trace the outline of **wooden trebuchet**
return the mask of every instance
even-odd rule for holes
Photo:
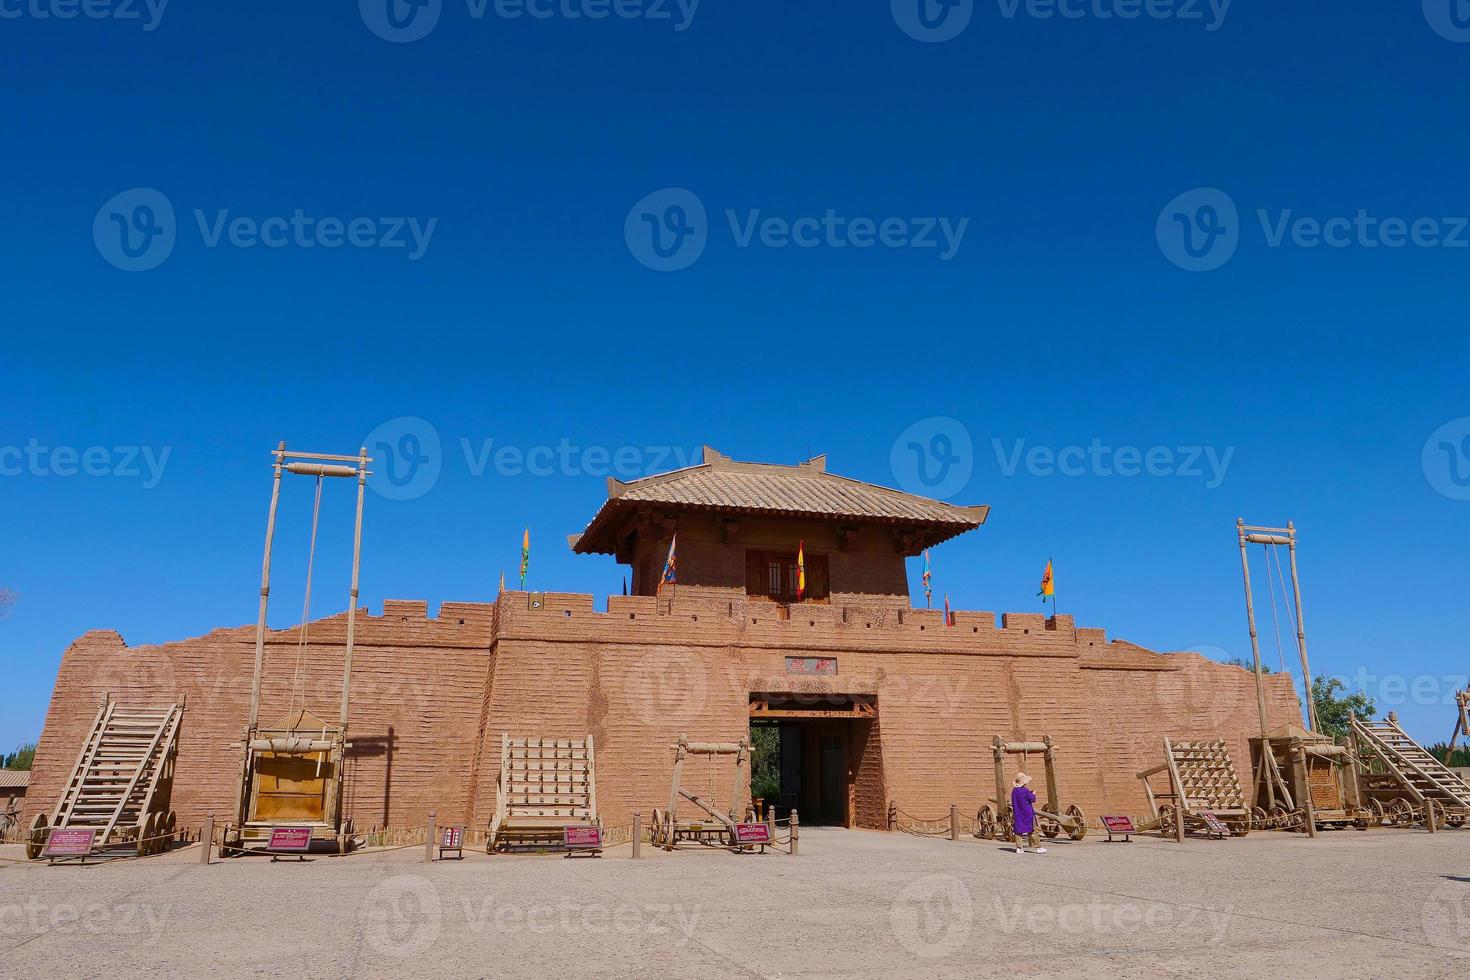
[[[1208,817],[1218,818],[1234,836],[1245,836],[1252,827],[1252,816],[1226,744],[1223,740],[1203,741],[1172,740],[1166,736],[1163,740],[1165,762],[1136,775],[1143,783],[1152,816],[1140,825],[1140,830],[1173,828],[1176,839],[1182,840],[1183,832],[1209,830]],[[1164,790],[1155,790],[1150,779],[1167,773],[1168,787]]]
[[[1392,712],[1381,722],[1366,721],[1354,715],[1349,718],[1356,759],[1366,770],[1361,777],[1365,793],[1391,823],[1402,825],[1421,822],[1434,831],[1446,826],[1461,827],[1470,819],[1470,785],[1406,734],[1398,724],[1396,715]]]
[[[1006,756],[1010,754],[1026,756],[1032,753],[1042,754],[1044,764],[1047,796],[1044,807],[1036,809],[1038,830],[1052,840],[1065,831],[1070,839],[1080,841],[1086,836],[1086,817],[1080,806],[1073,804],[1064,809],[1061,803],[1056,768],[1056,747],[1051,735],[1044,735],[1041,742],[1007,742],[998,736],[994,737],[992,745],[995,766],[996,794],[990,801],[996,805],[993,811],[989,805],[982,806],[977,815],[977,836],[995,839],[1007,839],[1013,831],[1013,819],[1010,803],[1011,786],[1007,780]]]
[[[497,803],[487,839],[487,852],[561,847],[566,827],[600,827],[596,800],[594,743],[591,734],[581,738],[512,737],[502,732],[502,758],[497,784]]]
[[[42,813],[34,820],[26,852],[31,859],[39,858],[50,829],[96,830],[92,854],[103,854],[127,851],[142,856],[166,850],[175,820],[170,804],[179,730],[184,710],[183,702],[157,707],[124,706],[105,697],[49,821]]]
[[[654,810],[652,816],[653,843],[671,851],[682,841],[734,848],[737,844],[735,827],[744,814],[746,790],[749,784],[750,742],[747,736],[736,743],[692,742],[681,734],[674,746],[675,754],[671,792],[667,811]],[[712,767],[719,758],[733,757],[732,781],[726,807],[722,810],[715,801],[716,786],[711,786],[709,797],[703,797],[684,788],[684,764],[690,755],[706,757]],[[678,813],[681,799],[692,804],[706,815],[692,820],[680,820]]]

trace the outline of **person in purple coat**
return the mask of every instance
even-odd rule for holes
[[[1015,853],[1026,853],[1022,843],[1023,836],[1037,854],[1047,853],[1047,848],[1038,846],[1034,805],[1036,796],[1028,787],[1031,777],[1022,771],[1016,775],[1011,796],[1011,807],[1013,819],[1013,832],[1012,839],[1015,845]]]

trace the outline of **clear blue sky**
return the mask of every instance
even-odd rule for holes
[[[1040,18],[993,0],[951,10],[970,22],[942,44],[911,38],[958,25],[888,4],[705,1],[670,18],[511,18],[446,0],[426,37],[397,44],[377,2],[236,7],[174,1],[157,21],[40,17],[55,0],[4,1],[0,32],[5,127],[0,431],[0,583],[22,595],[1,631],[0,749],[38,735],[62,650],[86,629],[114,628],[136,646],[253,622],[273,444],[348,452],[385,421],[422,417],[440,439],[437,482],[409,500],[368,497],[363,599],[489,600],[503,568],[513,584],[522,526],[533,528],[532,587],[608,594],[622,587],[612,560],[571,556],[565,544],[603,499],[603,459],[579,455],[542,476],[477,462],[483,447],[601,447],[643,470],[707,442],[738,458],[790,462],[825,451],[835,472],[889,484],[915,478],[890,456],[899,433],[922,419],[952,417],[971,441],[970,476],[949,499],[994,506],[988,526],[935,552],[936,588],[961,608],[1034,611],[1041,567],[1054,557],[1062,612],[1154,649],[1249,655],[1233,521],[1296,522],[1314,668],[1361,679],[1426,740],[1450,735],[1452,689],[1465,683],[1470,506],[1459,482],[1470,472],[1465,304],[1469,248],[1375,243],[1371,232],[1314,248],[1309,225],[1271,239],[1286,218],[1432,219],[1442,241],[1470,209],[1463,169],[1470,46],[1413,2],[1233,3],[1221,22],[1160,19]],[[1231,455],[1224,475],[1123,475],[1089,460],[1075,477],[1008,461],[1021,448],[1166,448],[1155,471],[1186,467],[1193,446]],[[369,220],[364,241],[414,217],[427,247],[323,247],[331,232],[266,248],[220,223],[294,216]],[[857,228],[783,247],[779,225],[742,237],[752,219],[824,219],[828,211],[920,236],[927,219],[967,220],[957,249],[856,245]],[[299,617],[310,485],[298,480],[283,507],[273,626]],[[329,486],[315,611],[343,608],[350,492]],[[637,233],[699,222],[663,189],[685,188],[705,211],[701,253],[668,272]],[[124,272],[123,228],[134,245],[173,242],[154,269]],[[1258,598],[1268,662],[1277,661],[1264,585]],[[1230,228],[1197,272],[1183,246],[1213,243]],[[115,447],[145,447],[162,477]],[[56,446],[93,453],[88,476]]]

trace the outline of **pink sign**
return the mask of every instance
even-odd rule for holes
[[[1230,836],[1230,829],[1220,820],[1216,814],[1210,811],[1200,811],[1200,815],[1203,819],[1209,831],[1222,836]]]
[[[267,847],[269,851],[291,852],[296,853],[309,851],[311,841],[311,827],[272,827]]]
[[[1135,827],[1130,817],[1122,815],[1103,815],[1101,819],[1106,829],[1115,833],[1131,834],[1137,832]]]
[[[602,850],[602,839],[600,827],[577,826],[565,826],[564,831],[564,846],[570,850]]]
[[[42,857],[85,857],[91,853],[97,833],[96,829],[82,830],[54,829],[49,832],[45,846],[42,852]]]
[[[735,827],[735,842],[741,844],[771,844],[771,838],[769,825],[757,822],[758,823],[738,823]]]
[[[462,848],[465,827],[461,826],[449,826],[443,828],[440,847],[447,849],[457,849]]]

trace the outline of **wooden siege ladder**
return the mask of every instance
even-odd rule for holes
[[[497,781],[497,806],[486,847],[489,852],[513,846],[549,846],[558,843],[566,826],[599,826],[596,796],[594,741],[590,734],[583,738],[513,738],[503,731],[500,775]]]
[[[146,820],[154,811],[154,796],[163,782],[171,778],[171,766],[177,750],[177,737],[184,707],[182,703],[159,707],[125,707],[105,697],[90,732],[53,813],[52,828],[97,830],[95,848],[124,845],[131,847],[144,830]],[[123,830],[136,830],[134,834],[114,839]]]
[[[1435,800],[1450,810],[1470,810],[1470,785],[1411,738],[1401,729],[1394,714],[1390,713],[1383,722],[1365,721],[1354,715],[1350,720],[1352,734],[1360,751],[1365,749],[1378,758],[1421,807],[1429,800]]]

